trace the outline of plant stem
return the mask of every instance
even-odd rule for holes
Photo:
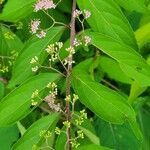
[[[73,43],[75,39],[75,19],[73,15],[74,12],[76,8],[76,0],[73,0],[72,7],[71,23],[70,24],[71,29],[69,30],[71,30],[70,33],[70,46],[73,47]],[[70,95],[71,85],[71,77],[72,67],[72,63],[68,63],[67,71],[66,86],[66,96]],[[67,129],[67,150],[71,150],[71,148],[72,150],[70,141],[71,137],[71,130],[69,126]],[[66,101],[66,118],[69,123],[71,119],[71,114],[69,102],[70,101]],[[68,61],[71,62],[72,62],[73,58],[72,55],[68,57]]]
[[[50,66],[50,67],[40,65],[39,64],[40,68],[49,69],[53,71],[58,73],[63,76],[66,77],[65,75],[58,70]]]

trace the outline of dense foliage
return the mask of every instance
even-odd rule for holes
[[[69,150],[73,149],[82,150],[150,150],[150,89],[150,15],[149,0],[46,0],[0,0],[0,150],[38,150],[43,149],[48,150]]]

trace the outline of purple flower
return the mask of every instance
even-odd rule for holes
[[[36,33],[38,29],[41,22],[39,19],[35,19],[37,20],[32,20],[31,22],[30,29],[31,27],[31,31],[30,32],[34,34]]]
[[[46,32],[43,30],[42,30],[37,34],[35,35],[39,38],[42,38],[46,36]]]
[[[35,12],[36,12],[43,9],[45,10],[53,8],[54,10],[56,6],[53,1],[54,0],[38,0],[34,7]]]

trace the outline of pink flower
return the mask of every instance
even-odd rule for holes
[[[34,34],[36,33],[38,29],[41,22],[38,18],[37,20],[32,20],[31,23],[30,28],[31,26],[31,31],[30,32]]]
[[[75,18],[79,17],[82,13],[82,11],[76,9],[73,13],[73,17]]]
[[[85,19],[89,18],[91,16],[91,12],[87,10],[84,10],[84,13]]]
[[[36,4],[35,5],[34,9],[36,12],[43,9],[45,10],[53,8],[53,10],[56,6],[53,1],[54,0],[38,0]]]
[[[55,4],[54,4],[52,0],[44,0],[44,6],[43,7],[45,10],[53,8],[54,10],[56,6]]]
[[[43,30],[42,30],[37,34],[35,35],[39,38],[42,38],[46,36],[46,32]]]
[[[34,9],[35,11],[36,12],[42,9],[44,4],[43,3],[41,0],[39,0],[35,5]]]

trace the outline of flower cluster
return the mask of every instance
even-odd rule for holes
[[[70,128],[71,124],[69,121],[64,121],[63,123],[66,128]]]
[[[83,11],[85,18],[86,19],[87,19],[91,16],[91,12],[87,10],[83,10]]]
[[[81,45],[82,45],[82,43],[79,39],[75,38],[73,42],[73,44],[76,48],[77,47]]]
[[[78,148],[79,145],[80,147],[80,143],[76,140],[80,139],[84,139],[84,135],[83,130],[78,130],[77,133],[77,137],[71,140],[71,142],[70,142],[73,148]]]
[[[5,0],[0,0],[0,4],[2,4],[4,1]]]
[[[86,46],[91,42],[91,38],[90,37],[86,35],[85,37],[84,35],[84,39],[85,45]]]
[[[16,29],[18,29],[18,30],[23,28],[23,23],[19,21],[18,23],[17,21],[16,25],[15,23]]]
[[[75,103],[79,98],[78,95],[75,94],[74,93],[72,98],[71,95],[66,96],[65,101],[67,101],[73,103],[71,102]]]
[[[81,38],[83,39],[77,39],[76,37],[73,43],[74,46],[77,47],[83,44],[86,46],[88,46],[89,43],[90,45],[91,39],[89,36],[86,35]]]
[[[81,14],[82,15],[83,15],[85,19],[87,19],[91,16],[91,12],[87,10],[82,10],[84,11],[78,10],[76,9],[73,14],[74,19],[75,18],[79,18]]]
[[[75,121],[77,125],[81,125],[84,121],[84,119],[87,119],[87,113],[85,113],[85,110],[81,110],[83,111],[80,111],[80,115],[78,117]]]
[[[53,62],[58,59],[59,55],[59,52],[62,47],[63,47],[63,43],[61,42],[56,42],[56,43],[48,45],[48,46],[45,50],[50,56],[49,62],[50,61],[51,62],[52,61]]]
[[[40,137],[44,137],[45,139],[49,139],[47,138],[51,137],[52,133],[51,132],[46,130],[42,130],[41,132],[40,130],[40,135],[39,133]]]
[[[83,31],[84,33],[84,23],[85,19],[87,19],[91,16],[91,12],[87,10],[84,9],[83,11],[76,9],[73,14],[73,17],[78,19],[81,24]],[[82,36],[82,39],[77,39],[76,37],[73,43],[73,44],[75,47],[79,46],[83,44],[86,46],[91,42],[91,38],[89,36],[86,35]],[[80,17],[80,15],[84,16],[85,17]]]
[[[39,95],[39,91],[37,89],[32,93],[31,98],[31,105],[33,106],[35,106],[39,103],[35,100]]]
[[[55,100],[57,95],[57,86],[54,82],[52,83],[50,82],[47,86],[48,89],[49,87],[50,91],[49,92],[50,94],[44,98],[44,101],[48,103],[49,107],[53,110],[57,112],[62,112],[61,107],[59,103],[55,104]]]
[[[61,131],[60,128],[56,127],[55,129],[55,133],[58,135],[60,135]]]
[[[18,55],[18,51],[17,53],[14,49],[13,51],[11,51],[9,56],[0,56],[0,72],[4,73],[9,72],[9,71],[11,67],[14,63]]]
[[[4,33],[4,37],[7,39],[12,39],[13,40],[16,35],[14,33],[7,31],[9,32]]]
[[[75,51],[74,47],[70,46],[69,48],[66,48],[66,51],[69,53],[68,58],[64,59],[64,65],[68,65],[66,64],[71,65],[74,63],[75,63],[75,61],[71,59],[70,59],[73,55],[74,53],[75,55]]]
[[[55,9],[56,5],[54,4],[53,0],[38,0],[34,7],[34,11],[36,12],[43,9],[43,10],[54,9]]]
[[[42,38],[46,36],[46,32],[43,30],[39,28],[41,21],[38,19],[33,19],[35,20],[31,20],[30,28],[30,32],[33,34],[35,34],[38,38]]]
[[[5,73],[9,71],[9,67],[5,65],[0,64],[0,72]]]
[[[35,72],[39,69],[38,64],[39,64],[38,59],[38,58],[39,57],[35,56],[31,59],[30,64],[32,64],[32,71]]]
[[[41,22],[39,19],[34,19],[36,20],[31,20],[31,33],[35,34],[39,28],[39,26]]]
[[[73,17],[76,18],[78,18],[82,13],[83,12],[77,9],[73,12]]]

